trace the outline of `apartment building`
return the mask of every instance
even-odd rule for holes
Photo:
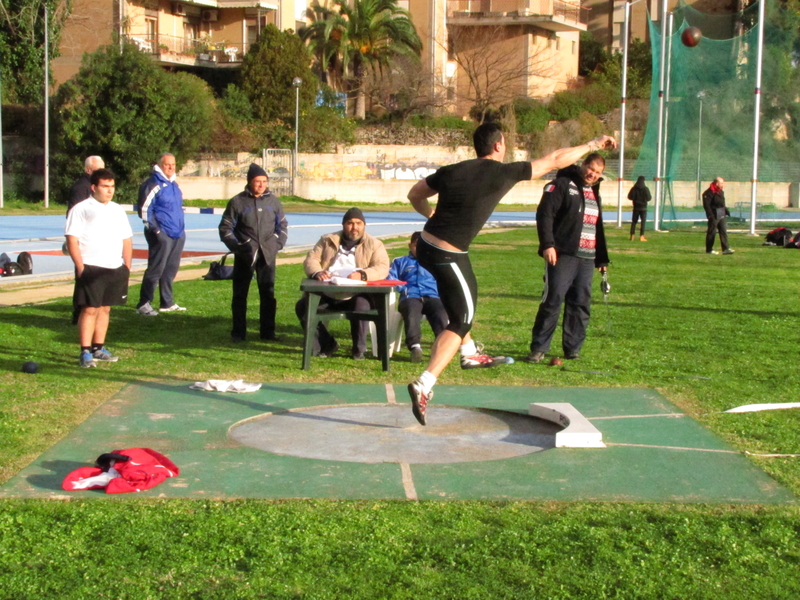
[[[446,90],[448,98],[452,101],[451,110],[457,114],[465,114],[469,109],[477,86],[505,87],[499,100],[508,101],[517,96],[546,97],[566,87],[578,74],[579,33],[587,30],[588,12],[578,1],[546,0],[401,0],[400,5],[408,9],[424,45],[422,59],[426,69],[433,75],[435,88]]]
[[[53,61],[53,72],[56,86],[68,80],[77,73],[84,53],[112,43],[115,34],[134,43],[162,66],[189,70],[237,68],[251,45],[255,42],[261,29],[269,24],[285,29],[296,30],[303,22],[297,20],[305,8],[305,0],[194,0],[190,1],[152,0],[74,0],[72,12],[65,25],[60,46],[61,56]]]

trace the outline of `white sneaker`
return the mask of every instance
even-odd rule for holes
[[[146,316],[158,316],[158,312],[154,310],[150,303],[148,302],[136,309],[139,314]]]
[[[174,305],[164,308],[160,308],[158,312],[167,312],[186,311],[187,309],[176,304],[172,304]]]

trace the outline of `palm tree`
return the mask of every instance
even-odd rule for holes
[[[326,75],[328,84],[339,91],[356,91],[355,117],[365,118],[366,107],[364,86],[368,68],[384,69],[390,65],[393,58],[399,55],[421,56],[422,44],[408,12],[397,5],[397,0],[332,0],[330,6],[322,6],[315,0],[307,12],[311,23],[300,31],[300,35],[308,43],[320,71]]]

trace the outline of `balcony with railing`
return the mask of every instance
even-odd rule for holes
[[[161,63],[176,65],[229,68],[239,66],[249,48],[249,44],[234,44],[226,42],[216,42],[206,39],[195,39],[159,34],[152,35],[130,34],[125,37],[137,46],[140,51],[151,55]]]
[[[553,31],[586,31],[588,20],[588,9],[578,3],[566,2],[562,0],[447,0],[447,18],[449,24],[467,26],[494,25],[529,24]]]

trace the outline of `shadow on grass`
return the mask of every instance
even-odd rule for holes
[[[26,480],[29,484],[39,488],[51,490],[61,490],[64,478],[71,472],[81,467],[94,466],[94,463],[90,463],[62,460],[52,460],[41,462],[42,467],[51,471],[51,473],[43,474],[34,474],[27,477]]]

